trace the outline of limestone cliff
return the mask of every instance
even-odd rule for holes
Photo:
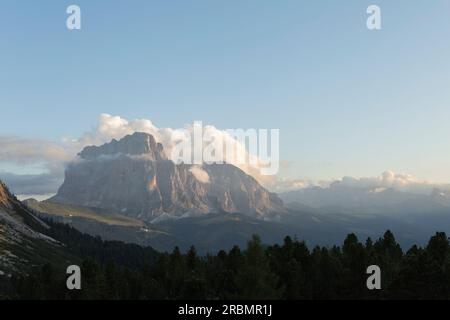
[[[176,164],[167,158],[162,145],[157,143],[151,135],[144,133],[136,133],[127,136],[119,141],[114,140],[99,147],[93,146],[87,147],[79,153],[79,159],[70,164],[67,168],[64,182],[57,194],[50,201],[112,210],[147,221],[156,221],[163,218],[198,215],[210,213],[228,213],[235,212],[263,219],[271,219],[285,212],[282,202],[276,195],[267,191],[254,179],[235,166],[228,164],[215,164],[198,166],[182,164]]]

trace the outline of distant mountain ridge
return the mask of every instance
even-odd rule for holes
[[[370,187],[364,188],[344,186],[337,184],[332,185],[326,188],[318,187],[311,187],[299,190],[279,194],[288,207],[302,205],[319,210],[326,211],[337,211],[349,213],[395,215],[401,214],[405,215],[424,214],[428,212],[446,212],[450,213],[450,191],[442,190],[436,188],[428,194],[403,191],[392,188]]]
[[[265,220],[276,219],[286,211],[279,197],[263,188],[255,179],[233,165],[227,164],[205,164],[201,166],[175,163],[167,158],[162,145],[156,142],[153,136],[146,133],[138,132],[118,140],[114,140],[99,147],[91,146],[84,148],[79,154],[79,160],[72,163],[67,168],[64,182],[57,194],[48,201],[59,203],[114,210],[128,216],[149,222],[184,217],[200,216],[210,213],[241,213],[250,217]]]

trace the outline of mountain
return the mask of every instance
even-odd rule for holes
[[[250,217],[265,220],[276,219],[286,211],[281,200],[274,194],[267,191],[254,179],[235,166],[228,164],[205,164],[201,166],[182,164],[176,164],[167,158],[162,145],[156,142],[151,134],[137,132],[118,141],[114,140],[101,146],[88,146],[79,153],[79,158],[67,167],[64,182],[50,202],[111,210],[147,222],[154,222],[183,217],[200,216],[211,213],[241,213]]]
[[[303,189],[280,194],[279,196],[287,203],[294,202],[301,203],[307,206],[315,208],[341,208],[345,210],[364,210],[368,208],[384,207],[397,205],[412,200],[424,198],[424,195],[415,194],[404,192],[391,188],[382,188],[372,187],[362,188],[343,185],[339,183],[334,183],[325,188],[319,187],[311,187]]]
[[[171,251],[175,245],[186,251],[193,244],[202,253],[213,252],[219,249],[227,249],[234,245],[243,245],[255,234],[259,234],[266,244],[278,242],[286,235],[296,236],[312,245],[334,245],[349,233],[355,233],[363,239],[368,237],[379,238],[388,228],[396,233],[401,244],[406,247],[413,243],[423,244],[431,232],[450,230],[450,192],[435,190],[429,195],[404,192],[391,188],[368,187],[358,188],[336,183],[327,188],[309,188],[276,196],[266,190],[254,179],[230,164],[214,164],[198,166],[174,163],[167,158],[162,145],[157,143],[151,135],[144,133],[136,133],[103,145],[87,147],[79,153],[79,158],[67,167],[65,179],[56,196],[44,202],[30,201],[25,202],[43,217],[66,223],[85,233],[101,237],[106,240],[117,240],[152,247],[161,251]]]
[[[351,232],[357,233],[361,238],[370,237],[374,238],[379,236],[382,230],[390,229],[397,235],[401,244],[406,247],[414,243],[419,244],[424,244],[429,234],[437,231],[450,232],[450,191],[435,189],[428,194],[402,191],[394,188],[368,187],[357,187],[345,185],[337,182],[326,188],[312,187],[286,193],[279,195],[293,214],[286,215],[283,222],[299,226],[299,232],[307,239],[323,244],[325,240],[333,242],[343,234]]]
[[[210,214],[180,219],[161,220],[154,224],[135,219],[110,210],[55,203],[46,201],[40,202],[33,200],[24,201],[27,205],[37,212],[40,216],[71,225],[79,231],[108,240],[116,240],[152,247],[161,251],[171,251],[176,245],[184,252],[193,244],[200,254],[213,253],[220,249],[229,249],[235,245],[244,246],[253,234],[259,234],[264,242],[268,244],[278,243],[287,235],[306,241],[311,246],[319,245],[332,246],[339,243],[348,233],[356,233],[360,239],[372,238],[376,239],[382,236],[387,229],[394,231],[402,247],[407,248],[414,244],[424,245],[431,234],[440,231],[450,232],[450,211],[445,207],[419,197],[406,203],[393,203],[389,207],[368,206],[366,212],[354,208],[346,209],[331,206],[315,208],[300,203],[290,202],[288,212],[284,213],[279,221],[265,221],[237,213],[219,214]],[[446,198],[444,193],[435,191],[434,197],[443,202]]]
[[[324,211],[335,211],[350,213],[376,214],[389,216],[418,215],[441,212],[446,212],[450,213],[450,192],[445,190],[435,189],[428,193],[415,193],[406,191],[402,191],[394,188],[370,187],[356,187],[346,185],[336,182],[325,188],[319,187],[312,187],[280,194],[287,207],[292,207],[292,204],[299,204]]]
[[[0,276],[4,276],[12,273],[21,272],[25,272],[34,266],[40,265],[51,261],[57,263],[63,263],[69,256],[64,254],[62,244],[50,237],[44,234],[49,228],[46,224],[39,219],[25,206],[12,195],[4,183],[0,181]]]

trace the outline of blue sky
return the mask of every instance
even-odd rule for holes
[[[290,162],[281,175],[296,178],[327,179],[345,176],[374,176],[388,169],[413,174],[421,178],[439,182],[450,182],[450,40],[450,1],[426,1],[349,0],[341,1],[311,0],[147,1],[120,1],[2,0],[0,6],[0,135],[59,141],[64,136],[78,137],[95,126],[101,113],[117,115],[130,120],[138,118],[151,119],[156,126],[178,128],[197,119],[220,128],[279,128],[281,132],[281,158]],[[82,31],[68,31],[65,26],[66,7],[71,4],[80,5],[82,12]],[[369,31],[366,27],[366,7],[371,4],[380,5],[382,12],[382,31]]]

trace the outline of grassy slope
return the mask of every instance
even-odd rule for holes
[[[139,220],[124,216],[113,212],[101,211],[100,209],[96,209],[72,205],[54,203],[45,201],[41,202],[34,200],[28,200],[24,202],[31,208],[36,211],[46,213],[50,215],[67,218],[76,217],[84,218],[111,225],[127,227],[143,227],[146,225]]]

